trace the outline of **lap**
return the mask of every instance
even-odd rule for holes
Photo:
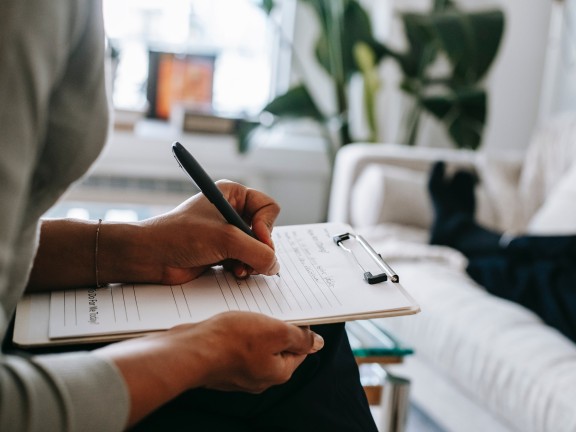
[[[222,392],[203,389],[192,390],[182,395],[144,420],[133,430],[148,431],[164,429],[172,431],[185,430],[206,431],[223,430],[246,431],[317,431],[321,430],[376,431],[366,398],[359,380],[358,370],[347,339],[343,323],[312,327],[325,338],[325,347],[317,353],[310,355],[296,371],[291,379],[285,384],[273,387],[258,395],[235,392]]]

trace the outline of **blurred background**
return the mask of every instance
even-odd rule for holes
[[[109,96],[114,114],[106,150],[87,177],[77,184],[48,215],[129,220],[143,219],[171,208],[197,190],[171,158],[171,142],[180,140],[199,160],[214,179],[227,178],[258,188],[275,197],[282,206],[279,225],[325,221],[334,152],[349,142],[395,142],[425,146],[451,147],[465,146],[439,108],[446,103],[459,104],[464,119],[482,120],[472,140],[475,150],[490,152],[523,151],[536,125],[560,112],[574,110],[575,0],[493,0],[466,0],[454,1],[422,0],[302,1],[215,0],[103,0],[108,49]],[[466,82],[466,92],[443,85],[455,83],[462,60],[453,57],[471,48],[449,42],[459,40],[458,31],[445,33],[440,44],[417,33],[426,33],[432,15],[446,22],[462,23],[471,16],[477,19],[474,59],[484,58],[481,72]],[[466,104],[470,88],[473,93],[473,113]],[[422,58],[432,45],[432,56],[422,64]],[[414,101],[430,99],[429,105],[416,106]],[[410,129],[406,125],[406,118],[414,120]],[[460,69],[460,78],[471,74]],[[476,102],[483,101],[481,114]],[[419,69],[414,73],[414,58]]]

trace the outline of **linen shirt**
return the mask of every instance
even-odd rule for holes
[[[102,149],[108,128],[108,104],[106,99],[104,69],[104,38],[101,3],[97,0],[0,0],[0,335],[5,336],[17,303],[23,294],[38,243],[39,219],[58,199],[71,183],[83,175]],[[119,431],[126,425],[129,409],[129,396],[123,380],[115,365],[87,352],[26,357],[0,353],[0,431]]]

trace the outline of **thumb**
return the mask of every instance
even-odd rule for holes
[[[298,327],[292,326],[293,331],[290,332],[290,338],[284,351],[290,353],[303,355],[304,354],[311,354],[316,352],[323,348],[324,344],[324,339],[318,334],[314,332],[307,327]]]
[[[260,241],[253,238],[238,230],[234,239],[228,244],[228,258],[237,260],[249,266],[256,272],[260,274],[271,275],[277,274],[280,270],[280,266],[277,260],[274,249],[268,245]]]

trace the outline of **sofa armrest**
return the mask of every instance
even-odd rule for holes
[[[472,151],[422,147],[411,147],[395,144],[373,144],[355,143],[344,146],[339,150],[335,160],[328,215],[328,220],[348,223],[352,223],[351,210],[354,188],[359,178],[367,167],[372,167],[376,165],[389,166],[411,170],[422,175],[426,175],[430,168],[431,164],[438,160],[442,160],[464,167],[474,169],[477,155]]]
[[[376,144],[354,143],[339,149],[335,162],[328,214],[328,220],[349,223],[356,226],[370,226],[382,223],[398,223],[427,229],[433,217],[426,186],[429,170],[435,161],[442,160],[446,162],[449,171],[462,168],[475,172],[481,181],[476,190],[477,202],[477,218],[479,222],[493,229],[510,230],[518,223],[514,215],[518,206],[516,202],[518,180],[521,170],[522,154],[517,152],[493,154],[447,148],[416,147],[394,144]]]

